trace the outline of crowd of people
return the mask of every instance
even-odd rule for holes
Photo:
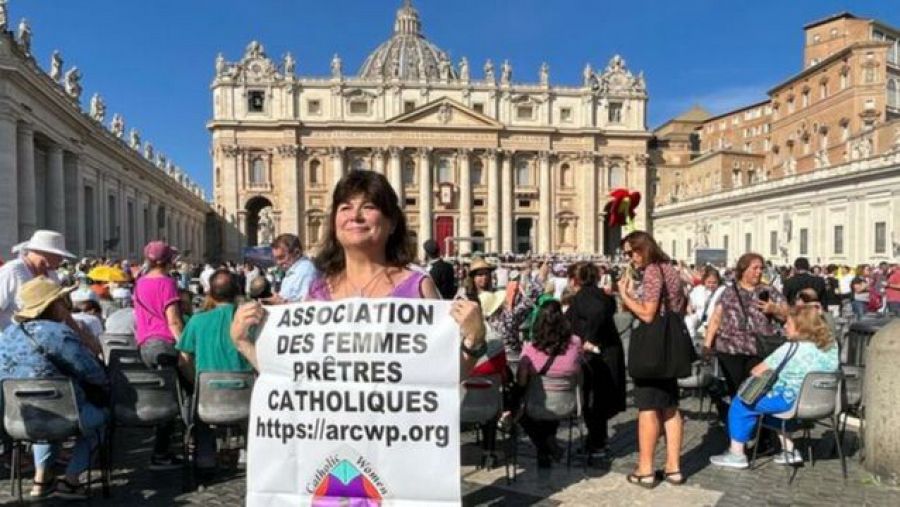
[[[0,266],[0,378],[72,377],[86,433],[73,447],[63,476],[52,473],[58,445],[34,444],[34,496],[84,497],[86,487],[80,479],[108,421],[109,377],[101,358],[101,334],[132,334],[147,367],[176,369],[187,393],[199,371],[251,371],[258,366],[251,329],[262,321],[267,305],[352,298],[442,298],[452,300],[451,314],[459,327],[461,378],[487,377],[504,385],[503,407],[495,419],[481,425],[484,465],[496,462],[496,432],[520,424],[536,447],[538,468],[550,467],[563,454],[556,441],[557,422],[530,418],[523,409],[524,392],[536,377],[577,379],[583,386],[586,447],[580,450],[585,459],[609,459],[609,420],[626,409],[626,360],[615,315],[631,314],[634,329],[649,328],[664,314],[676,315],[696,344],[702,360],[717,360],[725,388],[715,401],[732,442],[724,454],[710,458],[713,465],[746,468],[745,452],[759,414],[779,413],[794,404],[803,377],[810,371],[834,371],[838,366],[834,319],[863,318],[867,312],[900,315],[900,267],[883,263],[877,266],[813,266],[802,256],[789,268],[775,266],[756,253],[744,253],[733,267],[694,266],[668,258],[650,234],[637,230],[623,237],[617,258],[587,255],[442,257],[437,243],[431,239],[422,245],[427,258],[416,262],[406,220],[393,190],[382,174],[353,170],[335,186],[326,238],[314,257],[306,256],[297,235],[280,234],[271,244],[275,266],[266,270],[250,261],[195,264],[180,261],[177,249],[161,240],[146,244],[141,261],[75,258],[58,232],[41,230],[16,248],[16,258]],[[637,409],[638,464],[627,480],[641,487],[653,487],[662,480],[677,485],[686,482],[680,464],[683,428],[677,378],[658,374],[652,378],[632,378],[633,402]],[[203,477],[216,473],[216,438],[210,427],[198,424],[194,436],[194,466]],[[149,469],[181,466],[184,457],[172,452],[174,423],[157,427]],[[767,370],[778,371],[773,389],[751,404],[739,397],[740,385]],[[665,436],[666,459],[662,471],[655,470],[653,458],[660,436]],[[798,464],[803,459],[787,438],[781,464]],[[762,348],[759,335],[782,337],[771,350]]]

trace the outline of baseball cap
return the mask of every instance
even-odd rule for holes
[[[144,251],[144,255],[146,259],[152,262],[163,262],[168,263],[172,261],[178,252],[175,248],[162,241],[158,240],[156,241],[152,241],[145,246]]]

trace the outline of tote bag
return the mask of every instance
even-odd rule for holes
[[[639,321],[638,327],[631,332],[628,355],[628,370],[631,377],[642,379],[656,379],[679,378],[690,376],[691,366],[697,357],[693,343],[681,312],[673,312],[668,307],[668,293],[665,281],[665,274],[661,267],[657,265],[662,281],[662,287],[659,310],[650,323]]]

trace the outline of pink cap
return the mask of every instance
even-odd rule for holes
[[[152,262],[164,262],[168,263],[173,260],[178,251],[163,241],[156,240],[158,241],[152,241],[145,246],[144,251],[144,255],[146,259]]]

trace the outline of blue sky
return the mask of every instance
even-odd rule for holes
[[[596,68],[605,66],[613,54],[620,53],[634,72],[644,70],[649,89],[648,124],[653,128],[697,102],[716,114],[764,98],[766,89],[800,69],[803,24],[843,10],[898,26],[900,22],[897,0],[420,0],[413,0],[422,15],[425,34],[456,61],[467,55],[477,76],[486,58],[513,63],[513,80],[535,82],[541,62],[549,62],[552,83],[577,84],[586,61]],[[33,53],[46,69],[53,49],[61,50],[67,68],[76,64],[83,74],[84,102],[97,90],[106,98],[108,118],[116,111],[124,114],[127,128],[135,127],[208,190],[210,186],[209,134],[205,126],[211,111],[210,84],[217,52],[223,52],[227,60],[238,60],[249,40],[258,39],[274,59],[290,50],[298,61],[298,75],[327,75],[332,53],[340,53],[346,73],[355,73],[367,54],[390,35],[398,0],[9,0],[11,24],[26,16],[33,29]]]

